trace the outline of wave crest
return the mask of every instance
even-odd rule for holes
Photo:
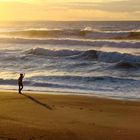
[[[80,53],[80,51],[74,50],[76,51],[72,50],[65,50],[67,49],[63,50],[53,50],[41,48],[33,48],[27,51],[26,52],[26,53],[36,55],[51,56],[67,56],[76,55]]]
[[[138,63],[135,62],[131,63],[133,62],[128,62],[122,61],[118,63],[114,66],[117,68],[127,69],[132,68],[140,68],[140,63],[136,62]]]
[[[2,32],[0,34],[1,35],[16,37],[34,38],[65,38],[63,37],[72,38],[79,38],[96,39],[140,39],[140,32],[139,30],[133,31],[102,31],[98,29],[92,29],[88,27],[86,27],[86,28],[82,30],[80,29],[30,29],[18,31]]]
[[[96,58],[96,60],[110,63],[114,63],[123,61],[132,62],[140,62],[140,56],[133,55],[124,53],[112,52],[107,52],[95,50],[80,51],[76,50],[67,50],[69,49],[61,50],[53,50],[41,48],[35,48],[31,49],[25,52],[25,53],[35,55],[39,55],[53,57],[63,57],[75,59],[95,60]]]

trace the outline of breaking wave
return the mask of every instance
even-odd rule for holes
[[[44,44],[59,45],[59,44],[62,45],[74,45],[87,46],[100,47],[105,46],[109,47],[126,48],[139,48],[140,46],[140,41],[136,40],[138,41],[128,41],[120,40],[122,41],[110,40],[92,40],[76,39],[72,39],[64,38],[60,39],[56,38],[50,39],[38,39],[16,38],[10,38],[5,37],[3,38],[4,37],[0,38],[0,43],[11,43],[28,44]]]
[[[119,62],[114,66],[117,68],[127,69],[130,68],[140,68],[140,63],[136,62],[132,62],[123,61]]]
[[[63,50],[53,50],[41,48],[32,48],[34,49],[27,50],[26,53],[29,54],[37,55],[50,56],[55,56],[53,57],[60,56],[66,56],[77,55],[81,53],[81,51],[74,50],[76,51],[72,50],[65,50],[67,49]]]
[[[0,35],[2,35],[14,37],[34,38],[65,38],[63,37],[72,38],[78,38],[95,39],[140,39],[140,32],[139,30],[125,31],[103,31],[96,29],[92,29],[87,28],[83,29],[27,29],[25,30],[1,32]]]
[[[107,52],[95,50],[80,51],[76,50],[71,50],[67,49],[63,50],[53,50],[41,48],[33,48],[24,52],[27,54],[34,55],[40,55],[48,57],[63,57],[73,59],[77,59],[82,60],[80,59],[91,60],[96,60],[111,63],[121,62],[120,65],[121,66],[125,65],[125,63],[123,65],[122,61],[124,62],[130,62],[139,63],[140,61],[140,56],[138,56],[130,54],[125,53],[111,52]]]

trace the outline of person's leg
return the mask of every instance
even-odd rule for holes
[[[21,93],[21,89],[19,84],[19,91],[18,89],[19,93]]]
[[[21,84],[20,87],[20,92],[21,94],[21,90],[23,89],[23,84]]]

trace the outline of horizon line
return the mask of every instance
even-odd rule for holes
[[[122,21],[127,22],[132,21],[139,22],[140,20],[0,20],[0,22],[82,22],[80,21],[85,22],[118,22]]]

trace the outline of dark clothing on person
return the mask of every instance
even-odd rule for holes
[[[22,74],[20,74],[20,77],[18,79],[18,83],[19,89],[18,90],[21,95],[21,91],[23,88],[23,81],[24,75]]]

